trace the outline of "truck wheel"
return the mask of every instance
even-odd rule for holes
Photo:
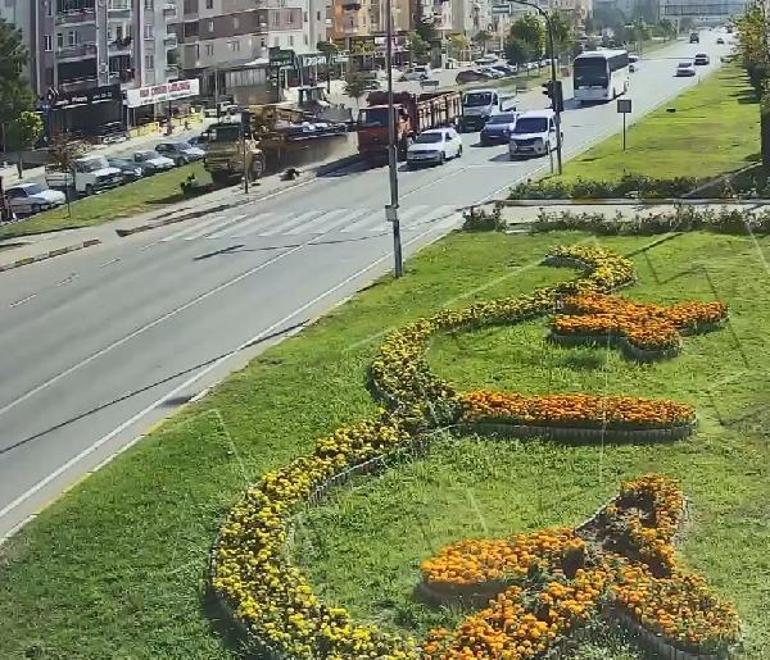
[[[89,184],[88,183],[85,187],[85,195],[88,196],[92,196],[94,193],[94,189],[93,185]]]
[[[264,175],[265,165],[264,159],[261,157],[255,157],[252,161],[249,173],[250,180],[255,181],[259,179]]]
[[[35,214],[39,213],[42,209],[40,205],[38,204],[33,204],[31,207],[31,214]]]

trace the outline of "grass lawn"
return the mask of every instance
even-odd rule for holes
[[[661,178],[672,178],[678,176],[708,177],[740,169],[759,160],[759,107],[743,71],[736,64],[728,64],[696,86],[678,96],[630,127],[627,136],[627,151],[623,152],[619,134],[612,136],[565,164],[564,175],[565,179],[615,180],[625,172]],[[667,108],[676,108],[676,113],[667,112]]]
[[[746,624],[746,657],[761,660],[770,644],[770,539],[768,420],[770,352],[764,328],[770,305],[764,261],[770,257],[770,242],[707,234],[687,234],[634,256],[641,282],[626,292],[645,300],[722,299],[731,306],[730,328],[685,340],[684,354],[669,362],[639,367],[603,350],[567,350],[543,343],[543,322],[440,338],[431,346],[431,364],[463,388],[484,386],[529,392],[577,390],[669,396],[696,405],[701,422],[697,436],[671,445],[564,446],[547,443],[443,438],[423,459],[342,489],[320,507],[302,516],[295,549],[321,594],[386,627],[416,632],[457,615],[417,605],[413,595],[419,562],[446,543],[470,536],[493,536],[550,525],[578,523],[616,491],[618,480],[655,469],[680,478],[691,501],[693,518],[682,551],[686,562],[704,573],[718,592],[735,601]],[[594,240],[579,232],[543,236],[451,235],[408,263],[407,278],[376,284],[310,328],[269,351],[55,503],[0,551],[0,656],[4,658],[224,658],[237,656],[238,646],[209,615],[205,597],[207,555],[220,519],[249,482],[310,448],[315,439],[376,409],[365,387],[365,371],[385,331],[438,308],[518,293],[573,276],[571,271],[534,265],[551,244]],[[585,646],[580,657],[622,660],[639,657],[621,644],[603,652]],[[601,243],[626,254],[648,244],[648,238],[611,237]]]
[[[209,182],[210,178],[203,168],[203,164],[199,162],[143,179],[97,195],[77,200],[71,204],[71,217],[69,217],[66,205],[34,216],[22,222],[12,223],[0,229],[0,239],[98,224],[118,218],[148,212],[183,200],[180,185],[192,172],[201,183]]]

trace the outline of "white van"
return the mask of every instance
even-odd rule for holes
[[[557,148],[557,136],[554,111],[550,110],[540,110],[523,112],[517,117],[515,125],[509,139],[509,155],[512,160],[517,158],[531,156],[542,156],[550,153]]]
[[[50,188],[65,189],[73,185],[78,194],[91,195],[103,190],[121,185],[123,181],[121,170],[110,166],[106,158],[102,156],[87,156],[74,161],[74,172],[61,172],[50,167],[46,168],[46,182]]]
[[[474,89],[466,92],[463,96],[463,115],[461,121],[461,130],[481,130],[490,118],[494,115],[505,112],[511,112],[516,110],[516,95],[511,93],[503,92],[493,89]]]

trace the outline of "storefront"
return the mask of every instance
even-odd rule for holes
[[[98,135],[102,127],[113,124],[124,124],[120,84],[98,87],[75,92],[66,92],[50,89],[45,102],[41,107],[45,118],[46,135],[50,136],[60,132],[64,132],[85,137]]]
[[[128,111],[128,121],[131,126],[139,125],[145,120],[151,120],[161,116],[166,117],[173,116],[173,102],[199,97],[200,91],[200,81],[196,78],[175,81],[159,85],[142,87],[125,91],[125,104]]]

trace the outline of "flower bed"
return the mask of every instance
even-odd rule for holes
[[[388,335],[370,370],[371,385],[389,407],[372,419],[341,428],[316,443],[314,451],[263,477],[226,516],[211,555],[210,577],[212,586],[224,607],[265,655],[277,658],[464,658],[479,652],[482,657],[543,658],[588,618],[615,574],[591,555],[592,547],[605,553],[596,536],[583,529],[541,532],[508,542],[462,546],[472,557],[456,565],[457,551],[425,566],[432,592],[441,596],[502,591],[486,609],[467,618],[454,633],[436,634],[419,647],[413,640],[387,634],[372,625],[355,624],[345,610],[322,603],[285,548],[295,513],[353,475],[378,470],[396,458],[421,450],[430,440],[430,431],[461,420],[470,409],[483,416],[492,400],[500,411],[535,411],[546,422],[577,424],[583,415],[587,428],[574,430],[594,432],[598,413],[609,414],[618,433],[635,432],[646,422],[643,432],[676,431],[692,422],[692,410],[669,403],[620,398],[599,400],[558,397],[491,399],[490,392],[459,396],[452,386],[431,371],[424,356],[429,338],[438,332],[514,323],[551,312],[564,297],[608,292],[633,281],[633,266],[628,260],[593,246],[552,249],[547,263],[577,266],[584,272],[580,279],[537,290],[530,295],[479,303],[462,310],[445,310]],[[649,538],[647,527],[634,528],[633,506],[617,517],[630,530],[628,547],[663,556],[658,537]],[[659,498],[654,483],[650,510],[656,513],[669,500]],[[609,531],[612,513],[607,513],[599,522]],[[547,411],[556,404],[565,407],[555,416]],[[654,522],[666,531],[666,517]]]
[[[558,343],[573,345],[581,343],[609,343],[620,346],[630,357],[642,361],[671,357],[681,351],[681,334],[691,334],[713,329],[723,322],[727,316],[726,306],[720,302],[704,303],[690,301],[669,307],[653,304],[632,302],[620,297],[590,293],[566,298],[563,302],[562,313],[552,318],[550,339]]]

